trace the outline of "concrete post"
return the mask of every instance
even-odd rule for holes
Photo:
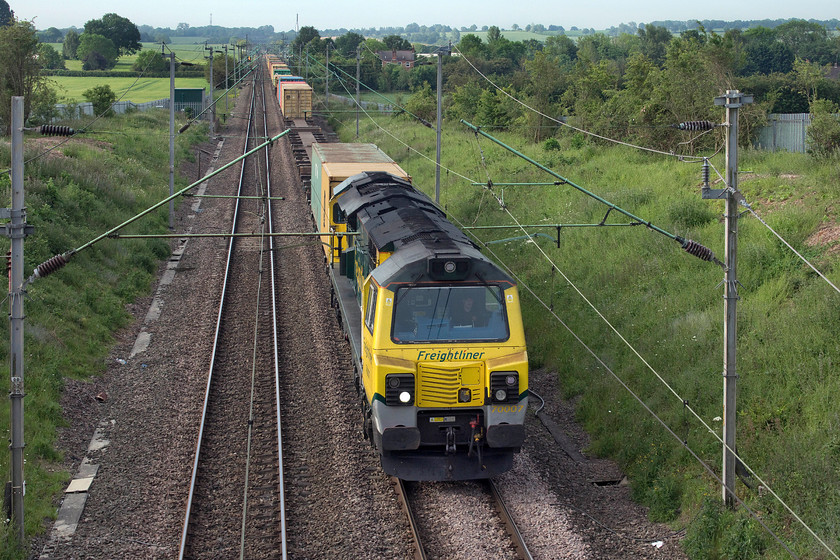
[[[25,234],[25,213],[23,183],[23,124],[24,98],[16,95],[12,100],[12,123],[11,127],[12,145],[12,197],[11,220],[7,232],[11,239],[10,283],[9,289],[10,305],[10,364],[11,382],[10,386],[11,416],[11,469],[12,473],[11,488],[12,516],[20,544],[24,543],[25,538],[24,525],[24,507],[25,481],[23,476],[24,456],[24,362],[23,358],[24,332],[24,309],[22,292],[24,259],[23,252],[23,245]]]

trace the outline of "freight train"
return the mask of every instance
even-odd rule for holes
[[[447,219],[445,213],[413,184],[410,176],[374,144],[315,143],[311,147],[310,204],[317,231],[323,232],[322,241],[332,285],[332,300],[350,344],[354,362],[354,380],[361,403],[364,433],[378,453],[385,473],[407,480],[457,480],[489,478],[509,470],[524,441],[528,388],[528,360],[516,282],[483,254],[473,242]]]

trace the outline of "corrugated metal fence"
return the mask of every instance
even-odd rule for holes
[[[806,113],[798,114],[768,114],[768,125],[761,128],[755,142],[757,148],[773,151],[782,150],[804,153],[807,149],[807,129],[811,121],[810,114]]]
[[[118,101],[111,106],[115,113],[122,114],[132,110],[143,111],[158,108],[169,109],[169,98],[152,101],[138,104],[130,101]],[[89,102],[83,102],[75,104],[60,104],[56,105],[59,115],[58,119],[54,120],[79,118],[83,116],[94,116],[93,104]],[[198,115],[205,107],[205,102],[176,102],[175,111],[182,111],[188,108],[192,111],[193,115]]]

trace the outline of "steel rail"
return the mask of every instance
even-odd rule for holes
[[[427,560],[427,556],[421,539],[417,522],[410,504],[404,480],[391,476],[391,480],[394,485],[398,500],[408,520],[413,539],[415,546],[415,560]]]
[[[509,512],[497,487],[491,479],[486,479],[484,483],[486,484],[493,498],[495,507],[505,525],[507,531],[511,538],[519,556],[524,560],[534,560],[517,526]]]
[[[222,287],[216,323],[203,405],[190,484],[178,559],[183,560],[188,542],[191,515],[205,425],[207,414],[217,350],[219,343],[223,313],[228,284],[235,237],[231,237],[229,242]],[[232,224],[232,232],[236,227],[239,213],[240,199],[236,200]],[[246,159],[242,159],[242,164],[240,172],[240,178],[237,195],[241,194]],[[253,111],[255,100],[256,82],[254,77],[249,111]],[[244,154],[248,152],[248,140],[251,130],[250,120],[246,135]]]
[[[269,147],[265,146],[266,185],[266,200],[269,241],[269,261],[271,284],[271,288],[274,370],[275,403],[277,430],[278,462],[278,486],[280,505],[281,559],[286,560],[287,556],[285,500],[285,490],[283,462],[282,430],[280,402],[280,381],[279,360],[280,352],[278,330],[277,290],[275,272],[276,253],[275,248],[275,235],[271,205],[271,200],[282,199],[282,197],[272,197],[271,186],[271,164]],[[266,102],[265,81],[262,82],[263,104],[263,119],[264,135],[268,134],[267,112],[268,108]]]

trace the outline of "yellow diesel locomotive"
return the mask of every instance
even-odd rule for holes
[[[380,169],[397,164],[382,161],[382,152],[377,149],[369,170],[358,160],[351,166],[363,171],[335,182],[326,163],[314,170],[311,199],[317,222],[343,234],[343,242],[331,242],[327,259],[332,279],[334,298],[354,355],[356,386],[361,398],[365,433],[378,453],[385,473],[407,480],[455,480],[489,478],[511,469],[513,454],[519,451],[525,438],[524,424],[528,391],[528,362],[516,282],[480,252],[475,244],[447,219],[443,211],[413,185],[401,169],[389,173]],[[347,170],[333,160],[333,168]],[[358,154],[359,146],[345,152]]]

